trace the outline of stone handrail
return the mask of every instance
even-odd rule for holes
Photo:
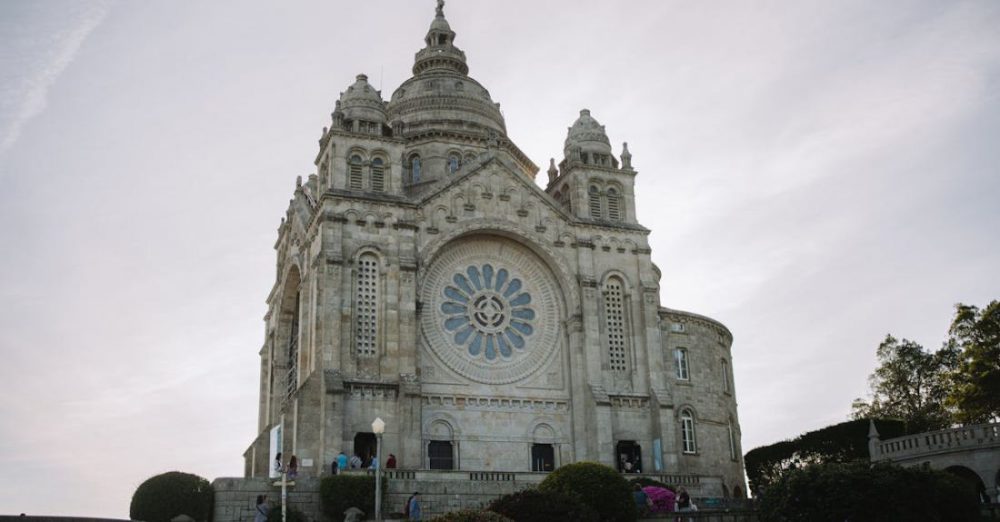
[[[967,426],[900,437],[878,442],[878,457],[895,459],[938,452],[1000,445],[1000,423]]]

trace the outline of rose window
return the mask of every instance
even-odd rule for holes
[[[504,268],[497,270],[489,263],[480,266],[470,265],[463,272],[454,273],[450,284],[443,289],[444,299],[439,306],[444,318],[443,326],[455,344],[466,349],[471,357],[493,361],[499,358],[509,359],[515,351],[523,351],[527,344],[526,339],[534,333],[533,324],[536,314],[532,306],[532,295],[524,289],[521,279],[514,277]]]

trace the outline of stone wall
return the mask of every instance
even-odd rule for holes
[[[255,512],[256,497],[262,494],[267,495],[269,502],[275,506],[280,506],[281,498],[281,489],[273,479],[259,478],[217,478],[212,483],[215,493],[215,501],[213,522],[247,522],[253,520]],[[322,520],[320,511],[319,492],[320,480],[315,478],[299,478],[292,487],[288,487],[288,504],[303,512],[311,520]]]

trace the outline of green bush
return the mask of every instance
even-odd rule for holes
[[[177,515],[185,514],[200,522],[211,521],[214,493],[210,483],[205,479],[196,475],[176,471],[172,471],[151,477],[145,481],[138,487],[133,495],[130,506],[130,519],[148,522],[168,522]]]
[[[431,519],[431,522],[514,522],[513,520],[496,513],[489,511],[467,510],[462,510],[444,514]]]
[[[549,492],[559,492],[570,496],[587,505],[598,514],[599,519],[606,522],[630,522],[637,519],[638,513],[632,494],[632,486],[615,470],[602,464],[591,462],[579,462],[561,467],[548,475],[539,486],[539,490]]]
[[[808,522],[840,521],[865,522],[885,521],[958,522],[978,521],[978,499],[976,494],[956,477],[945,472],[902,467],[886,464],[871,465],[861,462],[812,465],[788,472],[765,492],[760,504],[761,521]]]
[[[565,494],[555,491],[542,491],[535,489],[528,489],[503,496],[490,503],[488,510],[505,516],[518,522],[558,522],[562,521],[571,522],[598,522],[598,514],[588,506]]]
[[[297,509],[290,506],[286,506],[286,512],[287,522],[310,522],[307,516]],[[268,512],[267,522],[282,522],[281,506],[279,505],[273,505],[269,513]]]
[[[644,477],[636,477],[629,480],[630,485],[638,484],[642,487],[648,487],[650,486],[663,488],[671,491],[676,492],[676,488],[656,480],[650,478]]]
[[[366,515],[373,516],[375,503],[375,482],[373,476],[347,475],[335,475],[322,478],[320,486],[320,497],[322,513],[329,519],[335,522],[342,522],[344,518],[344,511],[351,507],[356,507],[364,511]],[[386,492],[386,481],[383,477],[382,490]]]

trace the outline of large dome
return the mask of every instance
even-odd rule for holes
[[[491,99],[488,91],[475,80],[467,75],[468,69],[464,52],[454,46],[455,33],[451,29],[439,4],[436,16],[425,38],[425,47],[416,53],[412,76],[395,90],[387,106],[388,116],[394,127],[397,121],[403,124],[404,134],[429,130],[445,129],[487,132],[491,130],[506,135],[505,122],[497,104]]]
[[[344,118],[348,120],[361,120],[382,123],[386,123],[385,105],[379,92],[369,84],[367,76],[360,73],[356,78],[356,82],[341,94],[337,109],[343,112]]]
[[[578,119],[569,127],[567,137],[564,144],[564,153],[567,158],[571,157],[570,151],[575,148],[583,152],[611,155],[612,149],[604,126],[592,117],[588,109],[582,109]]]

